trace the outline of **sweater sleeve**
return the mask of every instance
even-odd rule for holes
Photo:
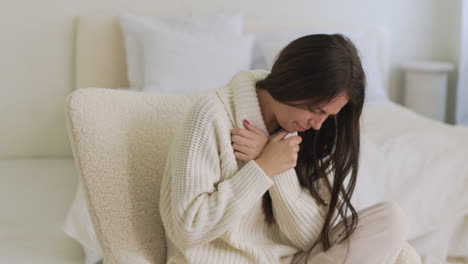
[[[183,125],[175,136],[166,165],[161,187],[160,210],[166,233],[173,242],[181,248],[187,248],[210,242],[232,228],[236,223],[263,195],[274,183],[254,161],[250,161],[234,174],[224,180],[221,180],[223,174],[220,155],[219,139],[215,120],[216,112],[210,105],[200,103],[190,111]]]
[[[301,186],[296,173],[294,169],[290,169],[273,177],[274,185],[269,191],[272,199],[272,203],[275,219],[278,224],[280,229],[285,236],[290,240],[292,244],[306,252],[313,244],[321,231],[328,208],[324,206],[319,206],[308,190]],[[322,197],[328,199],[328,197]]]

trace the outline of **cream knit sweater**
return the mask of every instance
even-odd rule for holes
[[[255,82],[265,77],[269,73],[262,70],[240,71],[226,86],[219,89],[195,103],[172,142],[161,187],[160,212],[166,232],[166,239],[168,248],[167,263],[197,263],[201,264],[256,263],[274,264],[279,263],[290,263],[294,254],[309,249],[318,236],[322,226],[327,208],[318,205],[308,191],[301,188],[294,168],[270,178],[263,171],[254,161],[244,162],[236,159],[233,152],[230,130],[235,127],[243,127],[242,120],[246,119],[264,132],[268,134],[261,112],[255,88]],[[266,191],[270,192],[276,223],[269,227],[265,221],[262,206],[262,197]],[[329,199],[329,195],[323,191],[319,191],[324,199]]]

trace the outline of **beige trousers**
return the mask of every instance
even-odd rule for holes
[[[330,230],[330,238],[332,246],[328,251],[324,252],[320,244],[315,246],[311,251],[307,260],[307,252],[302,252],[295,255],[292,262],[294,264],[396,264],[420,264],[421,260],[416,251],[405,240],[405,238],[408,226],[406,217],[402,209],[395,202],[381,202],[357,212],[359,216],[359,221],[356,229],[349,239],[341,243],[335,243],[341,236],[343,228],[342,222],[338,224]]]

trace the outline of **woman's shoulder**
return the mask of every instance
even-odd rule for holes
[[[216,89],[212,89],[205,93],[196,100],[194,102],[190,108],[189,107],[187,118],[198,123],[203,122],[203,123],[212,122],[218,123],[225,119],[226,115],[226,109],[223,104],[223,101],[218,97],[219,92],[225,90],[222,88],[218,88]]]
[[[190,109],[190,112],[195,113],[216,113],[222,107],[222,103],[217,95],[217,93],[218,89],[214,90],[211,90],[207,93],[201,96],[196,100],[194,102]]]

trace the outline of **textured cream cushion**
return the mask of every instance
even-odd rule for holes
[[[168,149],[175,131],[183,119],[186,112],[195,100],[205,93],[204,91],[183,95],[163,95],[139,93],[134,91],[97,88],[81,88],[68,95],[66,106],[67,127],[76,164],[87,200],[91,218],[106,263],[164,263],[166,252],[164,232],[159,213],[159,187]]]

